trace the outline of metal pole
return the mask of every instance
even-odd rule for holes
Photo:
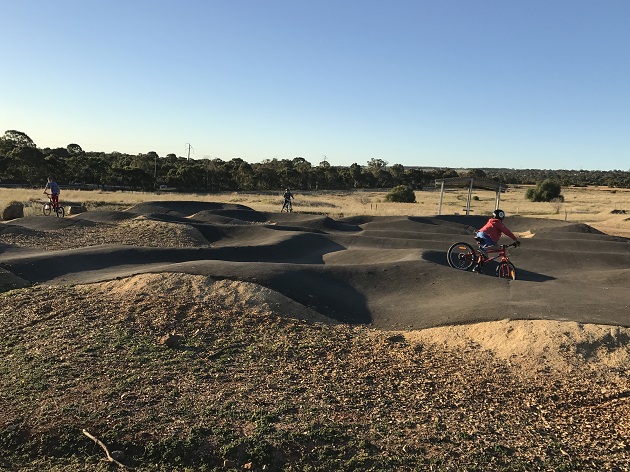
[[[474,178],[471,178],[470,183],[467,201],[466,214],[468,217],[470,214],[471,199],[473,187],[474,182]]]
[[[440,195],[439,206],[438,215],[441,215],[443,198],[444,188],[444,184],[445,186],[444,180],[442,180],[441,185]]]
[[[498,189],[496,194],[495,205],[495,210],[499,208],[500,204],[500,198],[501,188],[501,184],[499,184]]]

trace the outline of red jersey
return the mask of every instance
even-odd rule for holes
[[[510,231],[500,219],[494,218],[490,218],[488,221],[479,231],[483,232],[489,236],[496,244],[502,235],[500,234],[505,234],[509,237],[516,241],[517,237]]]

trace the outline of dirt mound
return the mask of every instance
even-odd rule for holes
[[[616,326],[577,323],[569,321],[521,320],[503,320],[494,322],[473,323],[468,325],[448,326],[392,333],[402,335],[400,340],[443,346],[450,350],[480,349],[485,350],[530,374],[551,371],[567,374],[574,370],[586,367],[597,370],[603,368],[622,373],[630,371],[630,329]],[[178,296],[189,300],[195,305],[210,305],[219,304],[226,307],[238,306],[245,310],[254,310],[270,311],[279,315],[316,322],[337,323],[277,292],[253,283],[225,280],[217,280],[211,277],[185,274],[161,274],[144,274],[117,280],[89,285],[90,289],[123,300]]]
[[[498,357],[516,365],[523,367],[525,372],[534,373],[551,369],[565,373],[586,366],[595,369],[605,366],[621,373],[630,371],[630,329],[616,326],[577,323],[569,321],[523,320],[504,320],[500,321],[434,328],[406,333],[407,339],[459,348],[474,346],[491,352]]]
[[[30,285],[27,281],[16,276],[10,272],[0,269],[0,292],[4,292],[9,291],[14,289],[26,287]]]
[[[185,216],[189,216],[204,211],[237,210],[246,210],[253,211],[249,207],[238,204],[229,204],[210,202],[180,201],[154,201],[137,204],[129,208],[127,211],[133,213],[147,215],[155,213],[176,213]]]
[[[149,273],[90,285],[92,290],[112,295],[122,300],[128,299],[132,300],[141,297],[168,297],[174,294],[184,297],[198,304],[219,304],[226,307],[240,306],[244,309],[268,310],[287,316],[316,322],[335,323],[335,321],[312,310],[277,292],[256,284],[252,283],[229,280],[218,280],[212,277],[186,274],[167,273]]]
[[[38,248],[50,251],[114,244],[150,247],[200,247],[209,246],[208,242],[199,231],[189,224],[179,224],[152,220],[141,216],[132,218],[116,219],[107,219],[108,223],[102,221],[96,222],[89,219],[64,219],[69,223],[61,226],[47,227],[40,224],[31,224],[27,221],[24,227],[17,224],[4,228],[0,235],[0,242],[15,246],[27,248]],[[52,220],[41,217],[46,222]]]

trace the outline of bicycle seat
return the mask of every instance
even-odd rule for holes
[[[483,239],[479,237],[476,237],[474,238],[476,242],[480,244],[481,243],[483,242]]]

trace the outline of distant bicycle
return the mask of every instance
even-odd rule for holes
[[[63,206],[56,204],[53,201],[50,193],[44,192],[48,197],[48,202],[43,202],[42,210],[44,215],[48,216],[54,211],[57,217],[65,217],[65,212]]]
[[[488,262],[500,258],[499,264],[495,272],[498,277],[503,278],[516,279],[516,269],[512,262],[510,262],[507,251],[509,247],[515,247],[519,245],[516,242],[508,245],[501,245],[496,248],[489,248],[485,250],[486,254],[484,255],[479,248],[475,249],[469,244],[465,242],[456,242],[448,250],[447,255],[447,259],[450,266],[457,269],[467,271],[480,264],[483,266]]]
[[[292,203],[290,199],[289,200],[285,200],[282,206],[281,212],[285,212],[284,211],[288,212],[292,212]]]

